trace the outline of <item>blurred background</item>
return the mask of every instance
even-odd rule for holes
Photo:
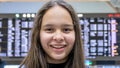
[[[84,47],[85,55],[85,59],[86,57],[85,63],[88,68],[120,68],[120,24],[120,0],[64,0],[71,4],[77,13],[79,18],[80,23],[82,27],[82,35]],[[18,67],[20,63],[27,54],[29,50],[30,46],[30,39],[31,29],[33,25],[34,18],[37,12],[42,6],[45,2],[50,1],[48,0],[0,0],[0,65],[1,67],[0,68],[18,68]]]

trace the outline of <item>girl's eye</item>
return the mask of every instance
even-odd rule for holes
[[[55,30],[52,28],[46,28],[45,31],[49,33],[53,32]]]
[[[69,28],[65,28],[64,27],[63,32],[68,33],[72,31],[73,30]]]

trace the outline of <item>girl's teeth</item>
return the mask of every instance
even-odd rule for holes
[[[66,46],[52,46],[51,44],[51,47],[56,48],[62,48]]]

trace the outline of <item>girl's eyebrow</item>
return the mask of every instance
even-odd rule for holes
[[[75,25],[71,24],[65,24],[61,26],[65,27],[73,27]]]
[[[43,25],[43,27],[50,27],[55,25],[52,24],[47,24]]]
[[[62,26],[62,27],[66,27],[73,28],[75,26],[72,24],[65,24],[63,25]]]

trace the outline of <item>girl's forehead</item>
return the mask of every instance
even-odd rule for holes
[[[56,5],[47,10],[45,14],[43,15],[49,14],[53,15],[58,14],[63,14],[61,13],[66,14],[62,12],[65,12],[70,14],[66,9],[61,6],[57,5]]]
[[[60,6],[55,6],[51,8],[50,8],[44,15],[42,19],[42,24],[49,23],[59,23],[57,24],[64,23],[72,23],[72,19],[70,14],[67,10]]]

